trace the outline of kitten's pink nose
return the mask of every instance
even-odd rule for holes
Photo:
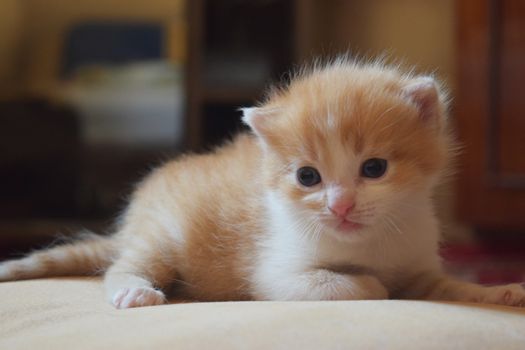
[[[329,206],[329,210],[335,215],[343,218],[354,209],[355,205],[355,202],[348,200],[341,200],[343,201],[338,201]]]

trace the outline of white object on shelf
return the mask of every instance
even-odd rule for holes
[[[91,145],[106,144],[114,144],[142,148],[163,147],[173,147],[181,143],[183,135],[184,121],[183,115],[184,103],[184,93],[180,70],[170,64],[163,62],[146,62],[113,68],[101,67],[89,67],[79,72],[74,80],[67,84],[61,94],[63,100],[71,105],[78,113],[81,119],[83,138],[86,143]]]

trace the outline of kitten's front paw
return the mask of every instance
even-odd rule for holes
[[[164,294],[160,291],[153,288],[145,287],[138,288],[127,288],[121,289],[115,293],[112,299],[112,303],[116,308],[121,309],[137,307],[159,305],[164,304],[166,301]]]
[[[335,273],[324,270],[320,270],[310,275],[310,284],[307,289],[309,295],[307,299],[318,300],[363,300],[388,299],[388,291],[376,277],[365,275],[348,275]]]
[[[488,287],[481,301],[486,303],[497,304],[512,306],[525,307],[525,289],[521,285],[517,284],[508,284],[510,285],[500,286]]]

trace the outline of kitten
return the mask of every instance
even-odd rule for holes
[[[108,299],[118,309],[166,303],[165,290],[175,283],[186,296],[201,300],[345,300],[400,298],[470,301],[521,306],[525,305],[525,290],[518,285],[487,287],[456,281],[443,274],[438,253],[439,229],[431,199],[432,191],[447,172],[455,144],[447,125],[445,96],[433,78],[402,73],[398,68],[339,59],[323,67],[316,67],[295,77],[287,87],[274,91],[260,107],[244,109],[243,121],[251,127],[253,134],[243,134],[211,154],[188,156],[167,163],[148,176],[137,188],[117,232],[111,237],[93,237],[32,254],[25,258],[0,264],[0,281],[56,275],[89,274],[104,271]]]

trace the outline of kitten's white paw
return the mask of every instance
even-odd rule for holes
[[[521,285],[517,284],[509,284],[505,286],[498,286],[483,288],[482,293],[476,293],[470,296],[467,300],[480,303],[495,304],[525,307],[525,289]]]
[[[310,284],[307,289],[308,297],[305,299],[318,300],[369,300],[388,299],[389,294],[387,290],[376,277],[365,275],[350,275],[335,273],[324,270],[320,270],[310,274]]]
[[[166,303],[166,298],[162,292],[153,288],[145,287],[140,287],[138,288],[127,288],[121,289],[115,293],[112,299],[112,303],[116,308],[121,309],[147,306],[160,305]]]
[[[525,289],[521,285],[517,284],[509,284],[509,285],[489,287],[485,289],[485,293],[482,297],[480,301],[485,303],[506,305],[510,306],[514,306],[525,307]]]

